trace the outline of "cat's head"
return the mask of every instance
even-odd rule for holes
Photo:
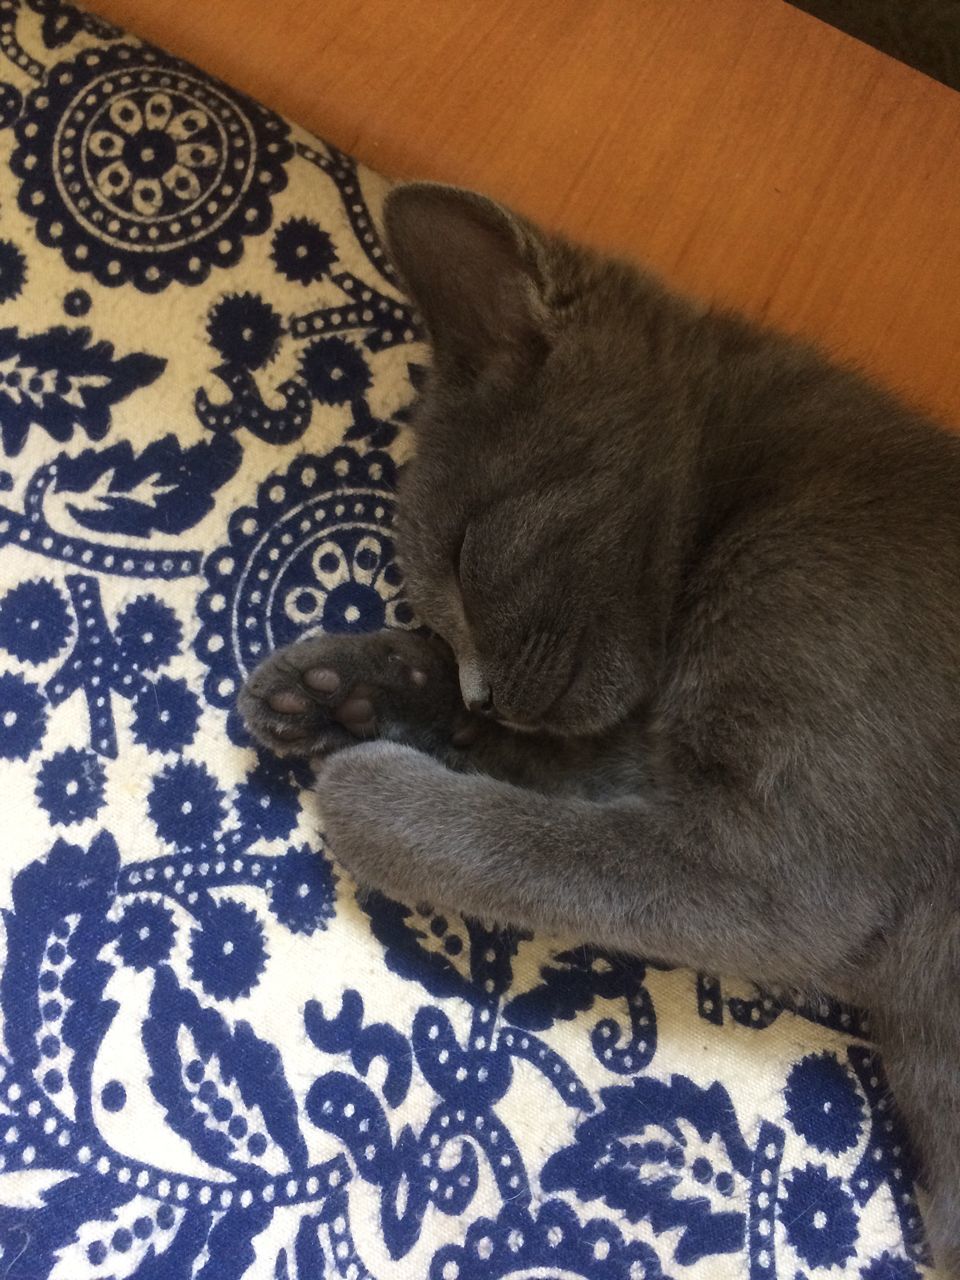
[[[670,446],[642,427],[658,415],[650,374],[666,329],[689,322],[689,310],[633,269],[569,246],[479,195],[431,184],[398,186],[387,199],[385,222],[389,251],[427,325],[433,351],[433,369],[415,416],[415,458],[404,470],[399,496],[398,547],[410,597],[421,618],[451,645],[457,657],[464,701],[518,728],[568,734],[598,733],[616,723],[648,695],[665,625],[663,531],[670,523],[668,484],[649,485],[653,472],[671,472]]]

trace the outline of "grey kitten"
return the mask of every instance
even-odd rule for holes
[[[388,893],[713,971],[840,997],[870,1008],[895,1095],[921,1153],[932,1198],[928,1228],[941,1266],[960,1270],[960,440],[803,346],[675,296],[649,275],[550,237],[487,199],[454,189],[415,183],[392,192],[385,213],[389,249],[430,329],[435,366],[415,418],[417,454],[400,481],[398,543],[410,600],[440,641],[406,633],[311,638],[272,656],[251,676],[239,703],[252,734],[277,752],[332,757],[318,774],[329,846],[359,881]]]

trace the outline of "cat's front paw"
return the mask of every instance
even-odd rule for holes
[[[421,744],[419,739],[454,734],[462,715],[455,667],[434,641],[410,633],[386,632],[360,635],[321,635],[277,650],[254,671],[240,692],[238,707],[248,729],[259,742],[277,754],[325,755],[364,740],[380,736]]]
[[[533,829],[539,827],[544,800],[478,773],[450,769],[425,753],[387,741],[361,744],[316,764],[316,785],[325,843],[332,857],[364,889],[374,889],[405,903],[431,902],[434,907],[493,920],[526,922],[517,915],[522,884],[532,879],[522,865],[522,846],[513,857],[507,833],[530,826],[523,817],[535,814]]]
[[[337,863],[348,872],[362,889],[376,889],[401,900],[418,901],[439,893],[442,901],[449,900],[443,865],[445,858],[444,817],[463,782],[463,776],[450,772],[432,758],[412,748],[385,742],[374,742],[342,752],[332,760],[317,764],[317,790],[326,846]]]

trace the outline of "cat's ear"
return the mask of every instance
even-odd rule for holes
[[[451,360],[459,369],[478,373],[499,360],[514,361],[542,353],[546,346],[545,265],[544,245],[533,228],[490,199],[465,190],[429,183],[412,183],[393,188],[386,200],[384,214],[388,250],[427,325],[437,358]]]

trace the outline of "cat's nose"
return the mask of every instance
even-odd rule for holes
[[[478,692],[477,696],[472,699],[468,705],[468,709],[472,712],[486,716],[492,716],[494,711],[494,704],[491,686],[485,686]]]

